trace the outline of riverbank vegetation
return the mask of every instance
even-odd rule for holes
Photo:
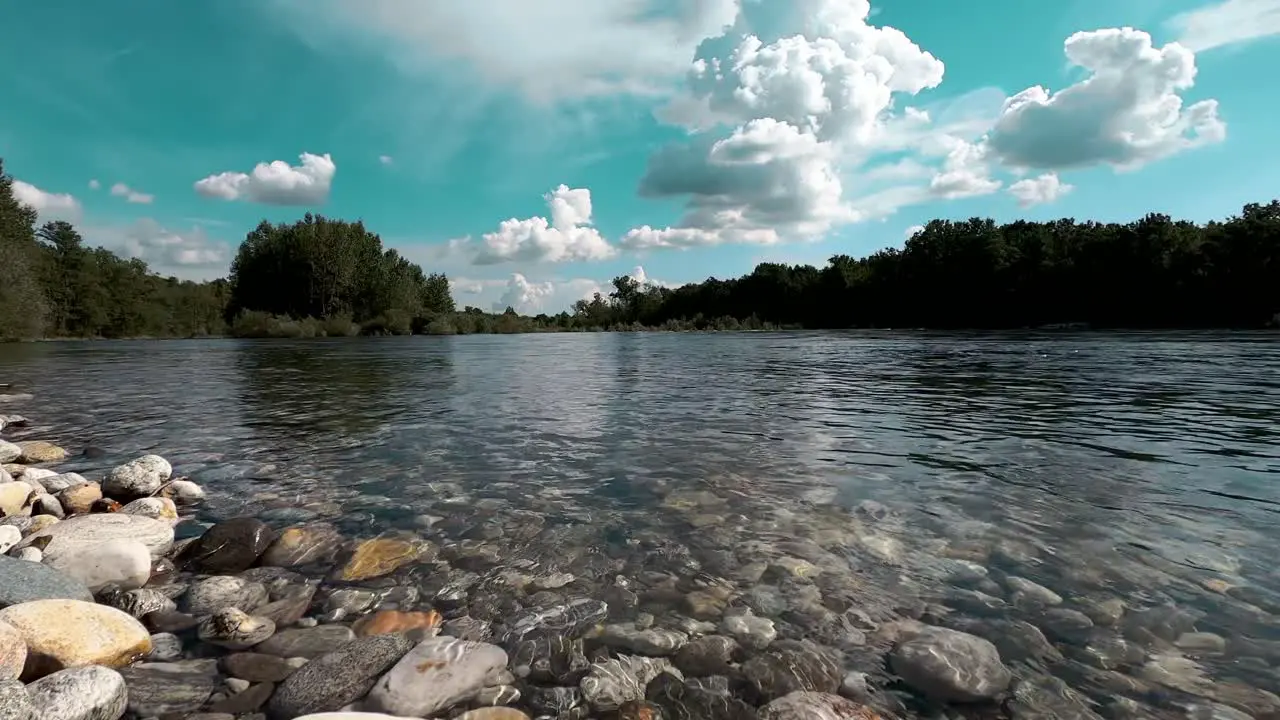
[[[715,279],[671,289],[618,276],[608,293],[579,301],[567,312],[526,316],[455,307],[445,275],[426,272],[382,244],[363,224],[308,214],[294,224],[261,224],[245,236],[227,278],[195,283],[156,275],[142,262],[89,246],[70,223],[52,222],[37,227],[36,212],[18,202],[0,164],[0,338],[177,336],[308,337],[366,334],[453,334],[623,330],[739,330],[789,328],[1005,328],[1067,326],[1150,328],[1260,327],[1280,322],[1280,201],[1247,205],[1234,217],[1201,225],[1156,214],[1126,224],[1062,221],[997,223],[991,219],[933,220],[899,248],[883,250],[861,259],[838,254],[824,267],[765,263],[740,279]]]

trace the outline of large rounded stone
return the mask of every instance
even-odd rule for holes
[[[31,703],[30,697],[23,684],[16,680],[6,680],[0,679],[0,720],[44,720],[37,715]]]
[[[87,515],[72,517],[27,536],[18,547],[28,546],[43,538],[48,538],[48,545],[43,549],[45,560],[49,561],[64,553],[68,553],[87,546],[94,546],[113,540],[134,540],[146,546],[153,558],[164,554],[173,546],[174,530],[168,523],[140,516],[111,513]]]
[[[23,474],[23,480],[34,486],[38,485],[44,488],[45,492],[52,494],[56,494],[71,487],[89,482],[81,475],[75,472],[42,474],[34,471],[29,471]]]
[[[674,664],[688,677],[703,677],[721,675],[727,676],[732,674],[734,664],[742,652],[740,646],[733,638],[722,635],[708,635],[691,641],[680,650],[673,659]]]
[[[267,714],[275,720],[287,720],[311,713],[339,710],[367,693],[380,676],[405,656],[412,646],[412,642],[404,635],[381,635],[353,641],[332,652],[318,658],[298,669],[281,684],[267,706]]]
[[[422,641],[375,683],[364,704],[370,710],[416,717],[427,717],[473,698],[482,688],[500,684],[499,675],[506,672],[507,654],[502,648],[489,644],[464,641],[449,637],[439,637]],[[403,638],[399,635],[383,635],[376,638]]]
[[[766,651],[752,657],[741,665],[741,673],[754,687],[762,700],[771,700],[798,691],[836,692],[843,678],[843,671],[831,651],[807,641],[784,640],[773,643]]]
[[[21,541],[22,537],[22,532],[18,527],[11,525],[0,525],[0,555],[6,553]]]
[[[17,443],[22,452],[18,462],[28,464],[60,462],[68,455],[65,449],[46,441],[34,441],[21,441]]]
[[[127,691],[124,678],[114,670],[99,666],[89,666],[62,670],[30,684],[27,690],[37,717],[43,720],[115,720],[123,715],[127,706]]]
[[[88,601],[94,600],[92,594],[84,584],[44,564],[0,555],[0,609],[37,600],[56,599],[66,599]]]
[[[161,488],[163,483],[169,479],[172,473],[172,466],[163,458],[156,455],[146,455],[114,468],[103,484],[103,491],[109,497],[122,500],[151,495]]]
[[[384,576],[418,559],[426,547],[420,542],[412,540],[391,538],[376,538],[363,541],[357,546],[343,565],[333,575],[334,579],[349,582],[354,582]]]
[[[920,634],[899,644],[890,655],[890,667],[910,686],[930,697],[945,702],[975,702],[994,698],[1007,688],[1012,678],[1011,672],[1002,662],[995,646],[987,640],[965,633],[943,628],[931,627]]]
[[[362,637],[384,634],[420,631],[422,635],[434,635],[444,622],[442,616],[434,610],[414,612],[405,612],[389,610],[366,616],[352,624],[356,635]]]
[[[160,663],[140,663],[120,671],[129,687],[128,708],[136,716],[145,718],[193,712],[202,707],[213,693],[217,683],[216,660],[189,660],[180,662]]]
[[[17,679],[21,676],[27,657],[26,641],[22,635],[8,623],[0,622],[0,681]]]
[[[56,492],[55,497],[60,501],[66,513],[74,515],[89,513],[95,503],[103,499],[102,489],[98,483],[86,481],[66,488]]]
[[[37,678],[62,669],[91,665],[118,667],[126,665],[146,655],[152,648],[150,633],[138,620],[115,608],[74,600],[38,600],[0,610],[0,620],[13,626],[24,638],[29,652],[23,677]]]
[[[22,481],[13,482],[0,484],[0,517],[5,517],[30,513],[28,500],[36,490],[32,485]]]
[[[0,463],[12,463],[18,460],[22,455],[22,451],[21,447],[13,443],[4,440],[0,440]]]
[[[299,667],[291,661],[281,657],[254,652],[232,653],[222,658],[221,663],[222,670],[230,676],[254,683],[277,682],[285,680]]]
[[[199,538],[190,550],[189,557],[194,566],[202,572],[221,574],[238,573],[251,567],[274,540],[274,533],[271,528],[256,518],[243,517],[228,520],[215,525]]]
[[[148,582],[151,573],[152,557],[148,547],[132,539],[112,539],[99,544],[74,546],[52,556],[46,553],[44,563],[82,582],[94,593],[110,584],[125,590],[140,588]]]
[[[139,515],[174,524],[180,520],[175,503],[168,498],[154,497],[147,497],[135,500],[123,506],[119,511],[124,514]]]
[[[310,525],[286,528],[265,551],[260,560],[263,566],[294,567],[333,560],[343,543],[343,537],[336,527],[325,523],[318,523]]]

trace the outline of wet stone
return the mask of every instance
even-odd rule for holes
[[[248,687],[225,699],[210,704],[206,710],[215,713],[226,713],[236,715],[242,715],[255,712],[262,708],[272,696],[277,687],[272,683],[259,683]]]
[[[317,590],[316,586],[311,585],[292,586],[277,599],[255,609],[254,614],[272,620],[278,628],[295,624],[306,615]]]
[[[375,578],[387,575],[402,567],[420,559],[429,548],[423,543],[411,540],[387,538],[375,538],[359,543],[341,567],[332,574],[334,580],[353,582]]]
[[[145,626],[155,632],[179,633],[196,627],[200,620],[191,614],[162,610],[149,613],[142,618]]]
[[[136,618],[141,618],[152,612],[176,611],[177,607],[176,603],[168,596],[156,590],[146,588],[125,591],[113,589],[100,593],[98,597],[98,602],[123,611]]]
[[[381,635],[359,639],[345,644],[339,649],[321,656],[300,668],[283,681],[267,705],[267,715],[278,720],[286,720],[312,713],[336,711],[365,695],[381,675],[394,666],[412,648],[412,642],[402,635]]]
[[[986,639],[995,645],[1002,659],[1008,663],[1020,662],[1041,663],[1048,661],[1054,662],[1062,660],[1062,654],[1045,636],[1039,628],[1025,621],[969,618],[950,618],[946,623],[948,628],[981,637]]]
[[[418,612],[405,612],[389,610],[379,612],[362,618],[354,623],[353,630],[357,636],[361,637],[391,633],[404,633],[417,631],[419,639],[436,634],[444,621],[441,615],[433,610]]]
[[[597,639],[604,645],[637,654],[658,657],[672,655],[688,642],[688,636],[681,632],[659,628],[640,630],[625,624],[605,625]]]
[[[585,717],[586,701],[582,691],[577,687],[555,686],[528,686],[522,692],[523,700],[536,714],[555,718],[568,717]]]
[[[1101,720],[1101,716],[1095,712],[1090,701],[1084,696],[1074,690],[1061,680],[1050,676],[1039,675],[1023,680],[1019,680],[1013,688],[1012,697],[1006,706],[1015,720]]]
[[[758,650],[766,647],[776,639],[777,632],[772,620],[752,615],[733,615],[724,618],[720,627],[722,632],[732,637],[745,647]]]
[[[200,709],[212,694],[216,685],[216,660],[192,660],[172,663],[142,663],[120,670],[128,689],[128,710],[140,717],[153,717],[175,713],[191,712]]]
[[[265,551],[275,538],[275,532],[262,521],[255,518],[243,517],[230,519],[215,525],[196,541],[188,556],[194,567],[203,572],[213,574],[231,574],[243,571],[251,567]]]
[[[1044,613],[1036,622],[1049,638],[1060,642],[1074,644],[1082,644],[1087,643],[1093,632],[1094,626],[1092,621],[1086,615],[1079,611],[1065,608],[1055,608]]]
[[[164,662],[179,659],[183,651],[183,643],[176,635],[169,633],[157,633],[151,635],[152,650],[145,659],[155,662]]]
[[[736,660],[741,653],[741,649],[737,641],[730,637],[721,635],[711,635],[693,639],[678,652],[673,659],[674,665],[688,677],[700,677],[731,674]]]
[[[573,638],[554,632],[532,632],[517,643],[513,649],[510,666],[516,677],[546,684],[571,685],[577,684],[590,667],[583,648],[583,641],[579,638]]]
[[[660,710],[662,720],[752,720],[758,717],[756,709],[738,699],[685,682],[675,675],[663,672],[647,683],[644,695],[646,701]]]
[[[317,523],[308,525],[287,528],[281,532],[271,545],[267,547],[260,560],[262,565],[284,567],[288,568],[332,561],[336,556],[344,540],[337,528],[327,523]]]
[[[1056,606],[1062,604],[1063,598],[1048,588],[1025,578],[1014,576],[1007,576],[1004,583],[1012,593],[1012,599],[1015,605],[1046,606]]]
[[[221,609],[198,624],[198,637],[204,642],[233,650],[246,649],[262,642],[271,637],[275,630],[275,623],[268,619],[251,616],[233,607]]]
[[[740,670],[745,679],[751,684],[762,701],[768,701],[796,691],[834,692],[839,688],[843,675],[842,669],[831,651],[807,641],[781,640],[774,643],[765,651],[750,658],[740,666]]]
[[[445,621],[441,629],[441,634],[475,642],[486,642],[492,638],[491,624],[487,621],[465,616],[462,616]]]
[[[1006,689],[1011,679],[1011,673],[1004,665],[995,646],[987,640],[969,634],[942,628],[927,628],[924,632],[898,645],[890,656],[891,667],[908,685],[930,697],[949,702],[976,702],[994,697]]]
[[[192,586],[184,597],[182,605],[185,611],[198,616],[210,615],[219,610],[230,607],[245,611],[251,611],[267,602],[268,594],[265,586],[260,583],[234,576],[213,576],[199,582]]]
[[[221,668],[227,675],[253,683],[276,682],[283,681],[293,673],[296,667],[284,658],[260,653],[234,653],[223,657],[220,661]]]
[[[608,607],[603,601],[587,598],[579,598],[562,605],[534,610],[518,618],[508,629],[507,637],[509,641],[517,641],[525,635],[535,630],[556,631],[569,636],[581,636],[586,629],[606,618],[608,614]]]
[[[0,610],[0,621],[8,624],[22,636],[28,649],[24,676],[37,677],[66,668],[90,665],[117,667],[130,663],[151,651],[150,635],[138,620],[116,609],[83,601],[54,599],[29,602]]]
[[[613,659],[593,664],[590,670],[580,683],[583,696],[590,707],[599,712],[608,712],[616,710],[626,703],[644,699],[646,686],[655,678],[668,673],[682,682],[683,678],[666,658],[652,658],[621,655]]]
[[[759,720],[881,720],[881,716],[873,710],[850,700],[834,694],[810,692],[795,692],[773,701],[759,710]]]
[[[297,657],[316,658],[336,650],[355,639],[355,635],[350,628],[339,625],[325,625],[311,628],[300,628],[281,631],[256,647],[256,652],[283,657]]]
[[[506,669],[508,658],[506,652],[494,645],[464,641],[448,637],[438,637],[423,641],[410,651],[374,685],[364,704],[369,710],[411,717],[427,717],[472,699],[484,688],[506,683],[500,681],[510,676]]]

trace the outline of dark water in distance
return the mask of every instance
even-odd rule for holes
[[[677,524],[680,504],[661,503],[644,490],[657,481],[676,489],[712,483],[723,494],[752,499],[737,536],[769,538],[780,516],[822,524],[849,515],[866,499],[881,502],[899,519],[857,539],[863,549],[927,587],[943,582],[931,555],[967,541],[1018,542],[1060,565],[1081,569],[1104,563],[1133,583],[1117,593],[1130,605],[1170,600],[1212,609],[1213,595],[1199,586],[1211,577],[1253,589],[1261,606],[1280,601],[1274,556],[1280,531],[1280,334],[957,334],[905,333],[577,334],[283,341],[74,342],[0,346],[0,380],[36,396],[18,409],[35,423],[24,435],[107,449],[107,457],[71,465],[102,469],[146,452],[159,453],[209,490],[215,518],[255,511],[264,498],[277,500],[274,512],[283,522],[312,516],[297,508],[319,499],[334,502],[328,513],[355,534],[412,526],[414,516],[447,508],[450,497],[483,498],[491,491],[517,506],[526,498],[563,503],[563,513],[579,525],[671,527],[678,539],[718,533]],[[1037,579],[1068,598],[1077,592],[1064,570]],[[1276,691],[1275,670],[1247,682]],[[1210,619],[1209,628],[1228,637],[1241,629]]]

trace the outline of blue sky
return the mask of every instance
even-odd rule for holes
[[[903,242],[910,228],[935,217],[1132,219],[1152,210],[1204,221],[1280,195],[1280,96],[1272,90],[1280,60],[1280,0],[1066,0],[1062,2],[901,0],[868,4],[863,0],[224,0],[214,2],[46,0],[6,4],[0,37],[0,153],[23,198],[49,218],[72,218],[90,242],[143,258],[162,273],[202,279],[224,275],[240,238],[262,218],[288,222],[308,211],[363,221],[389,244],[430,270],[449,273],[459,303],[556,312],[623,273],[669,284],[740,275],[761,261],[822,263],[834,253],[861,255]]]

